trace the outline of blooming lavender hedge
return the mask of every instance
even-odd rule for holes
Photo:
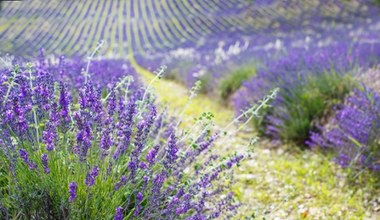
[[[154,103],[154,96],[147,90],[130,88],[127,75],[107,88],[97,86],[90,79],[80,85],[70,85],[54,78],[56,72],[42,61],[35,64],[29,63],[23,66],[15,65],[10,69],[3,69],[0,85],[0,162],[0,216],[4,219],[20,218],[35,219],[195,219],[228,218],[234,216],[239,205],[230,189],[232,182],[231,168],[247,156],[245,153],[222,157],[212,152],[212,145],[228,131],[214,133],[210,126],[211,114],[205,114],[200,117],[191,132],[181,132],[176,121],[168,118],[159,113]],[[257,112],[251,109],[248,113],[256,116]],[[260,109],[272,96],[255,109]]]
[[[88,80],[95,84],[98,86],[110,88],[114,84],[122,77],[126,75],[131,76],[129,80],[129,86],[131,90],[138,90],[141,86],[138,75],[133,67],[128,61],[121,59],[95,59],[92,55],[85,60],[80,56],[68,58],[64,56],[45,56],[43,49],[40,48],[37,63],[43,67],[46,71],[50,72],[53,78],[67,84],[71,88],[79,88]],[[96,52],[100,49],[101,45],[94,51]]]
[[[313,131],[309,145],[312,147],[319,146],[324,148],[333,149],[338,155],[336,159],[337,163],[344,167],[349,167],[359,171],[363,168],[367,168],[380,174],[380,151],[378,134],[380,130],[380,95],[373,91],[364,87],[362,90],[356,89],[352,95],[347,98],[345,103],[340,106],[340,110],[330,120],[324,127],[320,128],[319,133]]]
[[[343,43],[341,44],[320,48],[314,47],[309,50],[300,49],[294,50],[288,55],[282,57],[275,62],[268,61],[267,68],[263,67],[258,70],[257,75],[250,80],[243,83],[243,87],[234,95],[233,101],[237,112],[247,107],[253,102],[259,99],[259,96],[274,87],[279,87],[281,92],[277,98],[272,104],[274,106],[273,110],[268,112],[258,121],[256,121],[256,127],[264,134],[278,140],[295,142],[302,145],[308,140],[310,131],[314,129],[314,122],[326,116],[333,105],[342,101],[345,95],[349,93],[354,84],[352,77],[357,67],[367,68],[375,64],[378,57],[379,45],[365,44],[348,45]]]

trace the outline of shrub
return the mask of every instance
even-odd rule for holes
[[[245,81],[252,77],[256,72],[256,69],[253,67],[243,67],[233,71],[223,79],[220,83],[219,89],[220,91],[220,95],[223,101],[228,101],[229,97],[239,89],[243,81]]]
[[[267,124],[266,134],[271,135],[276,137],[278,135],[281,140],[296,143],[302,146],[304,145],[309,136],[309,132],[315,128],[313,122],[329,115],[328,109],[330,109],[336,104],[342,101],[346,94],[348,94],[354,83],[348,75],[343,76],[333,71],[310,75],[303,84],[292,87],[291,90],[280,92],[281,95],[277,102],[281,102],[281,108],[275,110],[271,110],[263,123]]]
[[[315,129],[315,123],[330,115],[330,110],[336,103],[340,103],[354,85],[354,82],[349,74],[345,75],[337,73],[333,70],[326,70],[323,72],[310,72],[300,77],[293,77],[294,81],[287,84],[283,84],[278,96],[271,104],[275,107],[262,112],[262,116],[253,120],[255,126],[259,133],[284,142],[289,142],[304,146],[306,140],[308,140],[310,130]],[[258,79],[257,84],[259,88],[261,84]]]
[[[366,167],[380,174],[380,148],[378,135],[380,131],[380,95],[364,87],[362,90],[355,89],[354,93],[348,97],[341,108],[325,127],[320,129],[321,134],[314,132],[311,136],[310,146],[320,146],[325,148],[332,149],[338,154],[336,160],[337,163],[344,167],[349,167],[356,171]]]
[[[251,103],[257,100],[261,93],[264,93],[275,87],[279,87],[280,91],[279,96],[272,102],[273,108],[265,112],[260,119],[255,121],[255,126],[260,133],[282,141],[295,143],[304,146],[310,131],[315,129],[315,124],[329,115],[331,108],[334,104],[339,103],[355,84],[351,78],[350,73],[358,67],[367,68],[373,65],[373,61],[372,57],[376,55],[372,48],[359,44],[352,47],[347,45],[339,44],[313,50],[293,49],[289,55],[282,57],[275,62],[269,63],[267,68],[260,68],[255,77],[243,83],[242,88],[237,91],[232,99],[237,112],[239,112]]]
[[[35,68],[30,63],[25,67],[14,66],[13,70],[3,70],[0,87],[0,158],[0,196],[0,213],[3,218],[47,219],[121,219],[125,218],[148,219],[190,219],[229,218],[236,214],[236,208],[240,205],[229,191],[232,181],[232,175],[228,171],[248,155],[244,153],[220,157],[211,150],[215,141],[226,134],[228,130],[217,132],[212,129],[211,114],[203,114],[189,132],[179,131],[177,120],[168,119],[158,111],[153,102],[154,96],[147,90],[129,90],[129,84],[122,78],[102,93],[103,87],[97,87],[90,80],[79,87],[67,85],[54,79],[44,65],[39,62]],[[255,115],[259,109],[268,102],[264,101],[257,109],[253,108],[245,113]],[[75,92],[67,89],[72,87]]]

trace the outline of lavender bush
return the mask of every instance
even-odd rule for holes
[[[52,77],[57,73],[42,62],[38,62],[34,65],[29,63],[24,66],[15,65],[12,69],[3,69],[0,86],[0,111],[1,115],[0,128],[0,214],[2,219],[24,218],[29,219],[198,219],[229,218],[235,215],[238,204],[230,190],[232,182],[231,168],[250,155],[245,153],[221,157],[211,151],[213,144],[228,133],[233,122],[222,131],[213,131],[210,121],[213,115],[205,114],[198,119],[191,132],[181,132],[176,121],[170,120],[160,113],[154,103],[154,97],[149,90],[138,89],[131,90],[125,76],[107,89],[95,85],[90,79],[79,87],[66,84]],[[253,116],[274,97],[270,96],[259,105],[244,113]]]
[[[345,102],[336,113],[335,117],[332,117],[329,122],[324,127],[320,128],[320,133],[313,132],[309,144],[311,147],[319,146],[324,148],[333,149],[338,155],[335,161],[343,167],[349,167],[355,170],[360,170],[363,168],[367,168],[380,174],[380,151],[378,134],[380,129],[380,95],[365,87],[362,90],[355,89],[354,93],[347,98]]]
[[[328,109],[336,103],[339,103],[350,90],[354,84],[350,72],[355,66],[357,62],[351,58],[358,55],[355,53],[347,53],[347,48],[343,47],[330,47],[323,50],[306,52],[302,50],[285,57],[272,64],[269,68],[261,68],[253,79],[244,83],[242,89],[236,93],[233,99],[236,110],[239,112],[260,96],[260,93],[267,91],[273,87],[281,87],[280,94],[272,104],[275,108],[265,113],[261,119],[255,121],[255,125],[261,133],[275,139],[294,142],[303,145],[308,138],[309,132],[314,127],[313,122],[323,117],[328,113]]]

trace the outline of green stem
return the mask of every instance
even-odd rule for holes
[[[94,51],[92,53],[88,58],[88,60],[85,73],[84,72],[85,79],[85,83],[87,83],[89,74],[89,70],[90,64],[92,60],[96,54],[102,47],[104,43],[104,42],[102,39],[98,44]]]
[[[4,108],[6,102],[7,102],[9,95],[11,91],[11,90],[15,84],[15,79],[17,75],[19,72],[18,66],[16,65],[14,70],[12,72],[13,74],[11,78],[13,80],[10,83],[9,87],[8,88],[2,104]]]
[[[146,89],[143,95],[142,101],[141,102],[140,111],[138,117],[140,117],[143,110],[144,110],[145,106],[145,101],[144,103],[147,93],[149,93],[149,91],[152,85],[156,80],[161,78],[167,68],[167,66],[163,65],[157,70],[153,72],[156,74],[154,78],[151,80]]]
[[[39,128],[38,130],[39,125],[37,115],[36,109],[33,107],[32,109],[34,121],[34,125],[36,132],[36,140],[39,147]],[[32,69],[31,71],[32,66],[31,64],[27,64],[27,65],[29,69],[29,82],[31,91],[33,91],[33,83]],[[32,102],[33,104],[34,102],[34,97],[33,95],[31,96]]]

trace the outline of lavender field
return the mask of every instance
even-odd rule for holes
[[[65,1],[24,0],[20,1],[0,1],[0,219],[181,219],[192,220],[215,219],[380,219],[380,56],[380,0],[109,0]]]

